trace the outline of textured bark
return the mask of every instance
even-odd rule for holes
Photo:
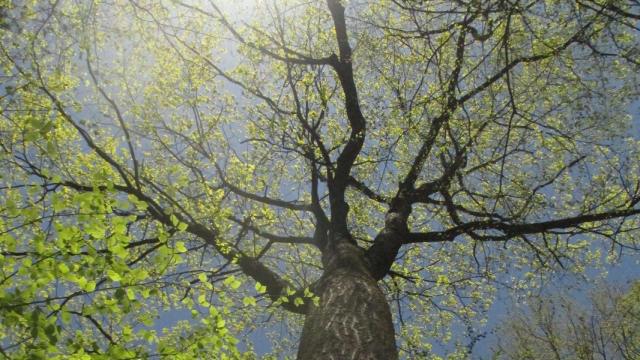
[[[389,306],[384,295],[365,266],[364,254],[357,251],[351,245],[343,244],[348,250],[341,249],[340,253],[330,265],[315,290],[320,299],[319,306],[312,308],[305,321],[298,353],[298,360],[343,360],[393,360],[398,358],[393,324]]]

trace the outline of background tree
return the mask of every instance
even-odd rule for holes
[[[252,356],[248,331],[282,321],[296,333],[304,320],[300,346],[280,335],[273,343],[273,353],[281,356],[297,346],[300,359],[432,357],[441,344],[451,357],[466,357],[498,287],[527,291],[558,270],[579,273],[638,248],[640,185],[639,143],[629,104],[638,97],[638,1],[375,1],[261,1],[233,4],[211,1],[58,1],[50,2],[3,2],[0,57],[3,74],[1,109],[2,187],[0,309],[0,343],[4,357],[94,357],[98,358]],[[466,328],[472,342],[452,334]],[[187,320],[171,321],[178,314]]]
[[[521,359],[637,359],[640,355],[640,283],[636,282],[626,290],[601,284],[591,294],[590,301],[580,304],[567,293],[545,294],[530,299],[524,308],[516,308],[501,326],[499,332],[499,342],[496,353],[498,358]]]

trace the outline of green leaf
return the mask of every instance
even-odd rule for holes
[[[96,282],[92,280],[89,280],[83,288],[86,292],[91,292],[95,290],[96,286]]]
[[[131,287],[130,287],[126,289],[126,293],[129,300],[135,300],[136,298],[135,293]]]
[[[239,288],[242,284],[242,282],[236,278],[232,275],[231,275],[224,280],[223,283],[224,284],[230,287],[230,288],[234,290]]]
[[[84,289],[86,287],[87,283],[87,279],[84,277],[80,275],[77,275],[74,280],[78,285],[81,289]]]
[[[306,298],[312,298],[314,295],[308,287],[306,287],[305,289],[304,287],[304,292],[303,296]]]
[[[205,307],[209,306],[209,303],[205,295],[203,294],[202,294],[198,296],[198,302],[201,306]]]
[[[60,313],[60,317],[63,323],[64,324],[66,325],[67,323],[68,325],[71,320],[71,314],[67,311],[61,311]]]
[[[266,292],[267,288],[267,287],[258,282],[256,282],[255,285],[255,290],[259,293],[261,294]]]
[[[67,274],[70,270],[68,266],[64,263],[59,263],[57,267],[61,274]]]
[[[121,280],[121,278],[120,274],[115,271],[111,269],[107,271],[107,275],[112,281],[117,282]]]
[[[175,248],[176,252],[180,253],[184,253],[188,251],[188,250],[185,245],[184,242],[179,241],[177,242],[176,243]]]
[[[206,274],[205,273],[201,273],[198,275],[198,279],[203,283],[208,282],[208,279]]]
[[[86,232],[93,237],[93,238],[100,239],[104,238],[106,229],[102,223],[95,221],[94,221],[85,226],[85,232]]]
[[[244,297],[243,300],[243,304],[246,306],[255,306],[256,304],[256,299],[253,297]]]
[[[54,211],[59,212],[65,209],[66,205],[61,195],[57,194],[53,194],[52,198],[51,199],[51,204]]]

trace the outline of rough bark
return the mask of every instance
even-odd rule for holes
[[[340,360],[344,359],[355,360],[393,360],[398,358],[393,324],[389,306],[384,295],[368,270],[363,252],[354,245],[344,243],[340,245],[326,267],[326,271],[315,290],[320,299],[319,306],[312,308],[306,318],[298,351],[298,360]]]

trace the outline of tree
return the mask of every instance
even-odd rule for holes
[[[475,340],[497,288],[530,289],[557,271],[581,271],[636,249],[640,216],[640,148],[629,104],[638,97],[638,22],[640,7],[637,1],[412,1],[254,1],[243,5],[212,1],[117,0],[110,2],[57,0],[53,2],[3,2],[0,58],[3,74],[1,106],[2,182],[0,340],[4,357],[251,357],[251,344],[237,339],[262,321],[280,320],[295,325],[304,320],[297,356],[301,359],[382,359],[434,357],[434,346],[445,346],[451,357],[464,357],[472,344],[451,335],[462,326]],[[164,318],[168,311],[192,313],[193,320],[170,324]],[[287,346],[276,340],[274,354],[286,353]]]
[[[626,292],[614,287],[601,284],[594,290],[586,304],[580,304],[566,294],[546,294],[540,297],[532,298],[525,308],[516,308],[501,327],[497,352],[499,358],[520,359],[565,359],[569,358],[582,359],[634,359],[640,357],[640,306],[640,283],[636,282]]]

